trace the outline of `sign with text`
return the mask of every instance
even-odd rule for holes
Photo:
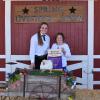
[[[43,5],[15,5],[14,10],[14,22],[17,23],[33,23],[48,22],[80,22],[84,21],[85,13],[85,6],[83,5],[84,6],[80,5],[77,5],[73,6],[75,5],[62,4],[52,5],[54,4],[50,5],[46,5],[47,4]]]
[[[61,49],[52,49],[48,50],[48,55],[47,59],[52,61],[53,65],[53,69],[62,69],[62,53]]]

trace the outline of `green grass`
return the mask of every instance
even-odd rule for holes
[[[55,76],[59,76],[64,74],[63,71],[56,71],[52,70],[54,71],[49,72],[51,71],[34,71],[30,73],[31,75],[42,76],[46,76],[50,75]]]

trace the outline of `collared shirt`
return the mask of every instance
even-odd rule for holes
[[[65,55],[62,53],[62,67],[68,66],[67,65],[67,58],[71,56],[71,54],[68,44],[64,43],[61,45],[56,44],[58,43],[54,43],[51,48],[52,49],[59,49],[64,48],[65,52],[66,52]]]
[[[41,56],[47,54],[47,50],[49,49],[50,43],[50,39],[48,35],[46,33],[45,36],[45,42],[42,36],[43,44],[44,45],[39,45],[38,42],[38,34],[37,33],[33,35],[31,39],[30,48],[30,55],[31,63],[34,63],[35,61],[35,55]]]

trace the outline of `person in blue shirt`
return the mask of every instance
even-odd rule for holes
[[[46,22],[42,22],[40,25],[39,30],[38,32],[34,34],[31,38],[30,47],[30,54],[29,52],[31,63],[30,67],[34,69],[35,68],[36,69],[40,69],[40,65],[42,61],[42,60],[47,59],[47,52],[49,48],[50,44],[50,37],[47,35],[48,31],[48,24]]]

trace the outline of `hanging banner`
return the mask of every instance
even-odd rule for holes
[[[85,6],[83,5],[84,6],[80,5],[75,5],[61,4],[58,3],[57,5],[53,4],[55,5],[52,4],[48,5],[44,4],[46,5],[15,5],[14,10],[14,22],[17,23],[33,23],[48,22],[80,22],[84,21],[85,13]]]
[[[62,50],[60,49],[49,49],[48,52],[48,56],[47,58],[49,61],[50,59],[53,64],[53,69],[62,69]]]

